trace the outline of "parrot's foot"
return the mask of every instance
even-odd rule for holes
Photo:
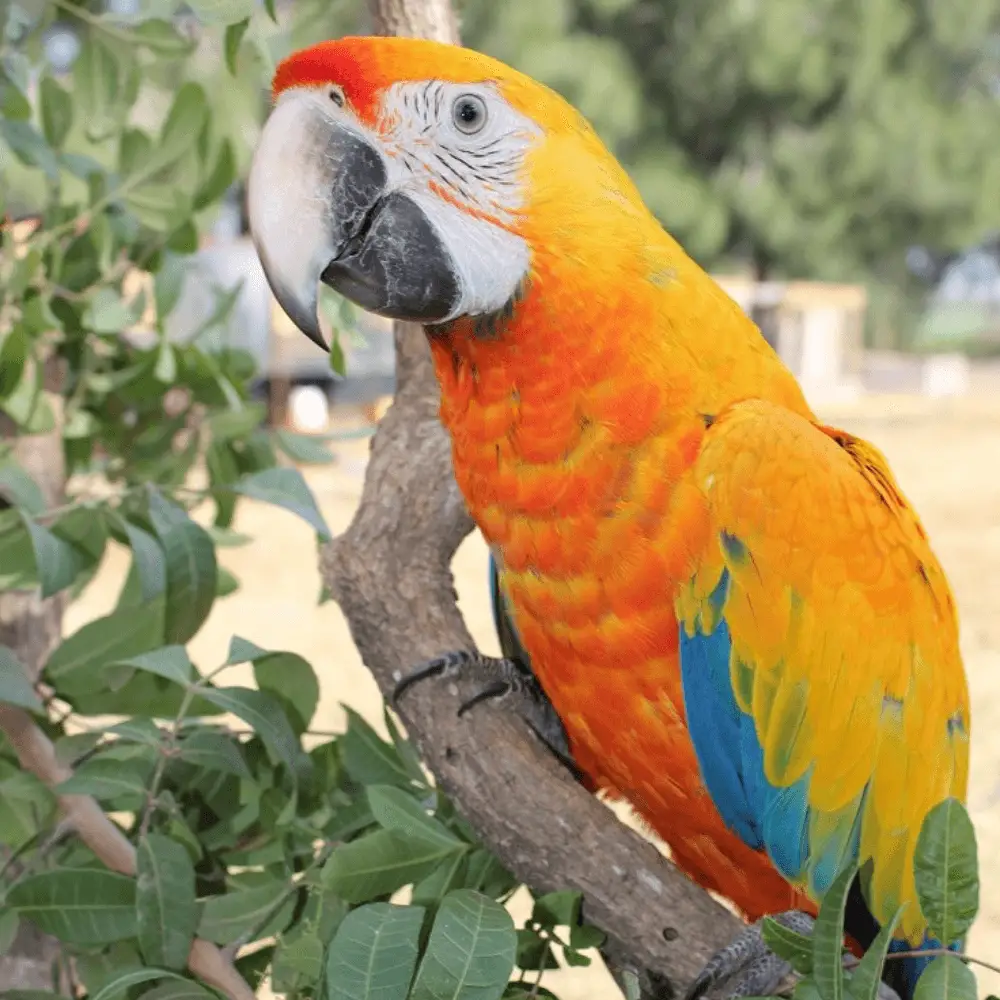
[[[492,657],[470,651],[458,651],[448,653],[419,665],[399,679],[392,695],[394,705],[411,685],[433,677],[451,678],[460,675],[469,676],[482,681],[482,688],[459,706],[457,715],[461,716],[484,701],[503,701],[516,711],[530,726],[547,747],[579,778],[580,774],[572,759],[565,730],[556,712],[533,675],[511,659]]]
[[[763,938],[762,922],[757,922],[747,928],[729,945],[713,956],[685,994],[685,1000],[697,1000],[708,995],[723,996],[727,999],[773,994],[792,971],[791,966],[769,949]],[[799,934],[811,935],[814,923],[813,918],[804,912],[792,910],[773,916],[775,920]],[[879,983],[878,1000],[899,1000],[898,994],[885,983]],[[844,968],[853,969],[858,960],[848,952],[844,957]]]
[[[763,939],[762,924],[758,922],[749,926],[728,945],[713,956],[685,994],[685,1000],[696,1000],[727,986],[726,998],[772,994],[791,971],[790,965],[771,951]],[[814,919],[801,911],[789,911],[773,917],[780,923],[801,934],[811,934]]]

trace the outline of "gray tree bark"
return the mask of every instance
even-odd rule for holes
[[[37,679],[50,653],[60,641],[65,600],[64,594],[43,601],[38,590],[0,592],[0,644],[10,648],[27,670],[32,680]],[[49,401],[56,415],[56,426],[50,433],[30,436],[17,435],[15,424],[0,412],[0,440],[12,445],[13,457],[32,477],[40,488],[48,509],[63,503],[65,484],[65,469],[62,439],[59,387],[60,373],[54,362],[46,367],[45,387],[49,392]],[[8,955],[0,956],[0,990],[23,989],[53,989],[53,973],[59,954],[59,942],[23,921]],[[65,976],[56,976],[61,992],[69,992]]]

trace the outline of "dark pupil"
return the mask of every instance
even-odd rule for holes
[[[479,118],[479,108],[472,102],[467,101],[459,105],[459,116],[462,121],[467,124],[472,124]]]

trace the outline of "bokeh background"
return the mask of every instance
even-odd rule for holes
[[[969,950],[1000,961],[1000,415],[1000,0],[477,0],[457,2],[463,40],[554,86],[581,109],[634,176],[652,211],[756,320],[799,378],[820,415],[882,447],[923,519],[956,592],[974,708],[973,761],[969,806],[979,834],[983,903]],[[392,340],[386,324],[364,316],[341,337],[347,377],[333,373],[327,358],[291,329],[271,298],[246,235],[242,184],[236,183],[212,225],[179,305],[167,321],[171,336],[184,338],[213,307],[212,287],[244,282],[224,336],[254,351],[273,422],[324,438],[337,456],[334,465],[304,470],[332,529],[345,528],[359,499],[370,434],[392,394]],[[221,556],[242,586],[219,605],[191,648],[194,658],[223,659],[231,634],[247,631],[264,647],[298,651],[317,666],[324,682],[317,727],[339,730],[346,703],[380,726],[380,701],[334,604],[316,605],[320,586],[313,532],[283,513],[247,502],[236,526],[256,540]],[[238,48],[236,76],[229,74],[218,42],[206,37],[186,69],[208,90],[235,149],[243,178],[267,107],[266,82],[277,60],[298,46],[368,28],[364,0],[278,0],[278,24],[256,17]],[[454,563],[462,607],[483,649],[497,649],[488,608],[485,547],[477,534],[465,542]],[[113,607],[128,561],[117,552],[69,615],[66,632]],[[70,71],[81,50],[71,19],[55,21],[45,38],[45,54],[55,68]],[[182,79],[145,79],[134,115],[157,121]],[[568,971],[564,995],[598,999],[617,995],[602,969]],[[4,164],[8,205],[32,205],[39,173]],[[107,0],[107,10],[125,19],[152,5],[144,0]],[[979,972],[982,994],[1000,989],[1000,976]],[[166,17],[195,17],[191,8],[165,1]]]

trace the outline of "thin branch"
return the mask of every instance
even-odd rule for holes
[[[136,876],[136,851],[120,829],[112,822],[92,797],[84,795],[58,795],[61,810],[80,838],[109,869],[130,876]],[[0,728],[13,747],[22,766],[52,789],[71,776],[71,771],[59,763],[52,743],[26,711],[0,704]],[[217,989],[231,1000],[253,1000],[255,993],[215,945],[201,939],[194,939],[188,958],[188,969],[205,983]]]
[[[937,948],[915,951],[903,951],[893,952],[886,955],[886,961],[910,958],[927,958],[951,956],[967,964],[977,965],[996,973],[1000,974],[1000,966],[991,963],[963,953],[958,953],[946,948]]]

